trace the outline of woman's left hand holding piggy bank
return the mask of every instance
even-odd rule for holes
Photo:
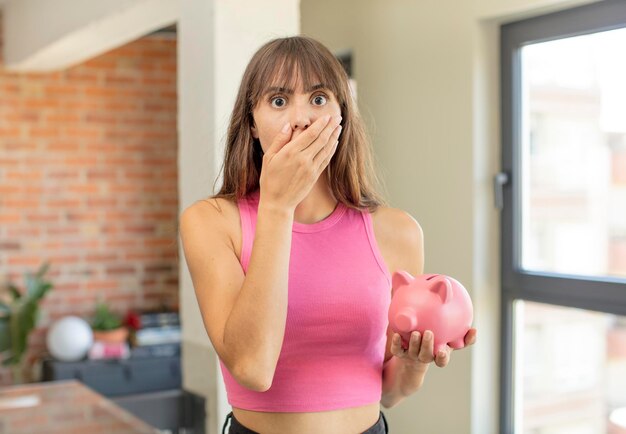
[[[452,350],[447,344],[434,358],[434,335],[430,330],[426,330],[423,337],[417,330],[411,333],[408,349],[403,349],[400,335],[396,333],[393,334],[391,346],[390,350],[392,354],[402,360],[406,368],[414,368],[422,373],[433,360],[438,367],[444,367],[449,363]],[[475,328],[470,328],[464,338],[465,347],[475,344],[477,331]]]

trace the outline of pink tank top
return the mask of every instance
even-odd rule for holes
[[[288,308],[284,340],[271,387],[265,392],[252,391],[238,384],[220,360],[230,406],[249,410],[273,412],[313,412],[360,406],[380,401],[382,389],[382,371],[386,340],[387,316],[391,295],[391,279],[375,241],[371,215],[367,210],[359,211],[347,207],[339,202],[333,213],[320,222],[312,224],[293,223],[292,242],[288,280]],[[258,189],[238,203],[242,225],[242,241],[241,262],[243,270],[247,273],[254,237],[259,196]]]

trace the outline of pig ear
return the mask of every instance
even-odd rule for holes
[[[430,285],[429,290],[439,295],[441,299],[443,304],[450,302],[452,299],[453,292],[452,291],[452,285],[449,279],[444,276],[438,276],[430,281]]]
[[[414,277],[409,273],[403,270],[399,270],[393,273],[392,280],[392,293],[400,287],[407,285],[413,281]]]

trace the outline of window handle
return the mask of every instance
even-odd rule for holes
[[[503,189],[505,185],[509,183],[509,176],[508,172],[503,171],[498,173],[494,176],[494,189],[495,205],[498,210],[502,210],[504,206]]]

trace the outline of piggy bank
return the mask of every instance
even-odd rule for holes
[[[422,336],[426,329],[434,333],[434,356],[441,349],[445,349],[446,344],[455,349],[464,347],[464,337],[470,328],[473,320],[473,309],[472,302],[466,289],[456,280],[446,275],[434,274],[428,274],[415,277],[405,271],[399,270],[394,273],[392,279],[392,297],[388,316],[390,328],[401,336],[403,348],[408,348],[409,339],[412,331],[419,331]]]

